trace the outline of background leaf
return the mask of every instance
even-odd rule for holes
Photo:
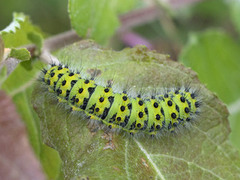
[[[148,92],[155,88],[179,86],[185,85],[190,83],[192,87],[199,89],[200,96],[203,98],[202,113],[201,115],[189,130],[183,128],[177,135],[170,135],[163,136],[158,139],[151,139],[147,137],[131,138],[121,133],[118,134],[106,133],[102,130],[96,130],[94,125],[88,124],[86,119],[81,115],[68,114],[68,108],[57,104],[56,97],[47,93],[42,94],[44,90],[38,85],[35,89],[33,95],[33,104],[41,120],[42,124],[41,128],[44,142],[58,151],[62,160],[64,176],[66,179],[79,178],[100,179],[181,179],[238,179],[240,176],[240,159],[236,150],[229,144],[228,137],[230,130],[227,118],[228,114],[227,110],[223,103],[212,93],[200,84],[194,72],[178,63],[167,60],[167,56],[147,51],[145,47],[140,46],[130,49],[126,49],[120,52],[116,52],[109,50],[103,50],[90,41],[85,41],[71,46],[58,52],[57,56],[62,62],[67,63],[74,68],[81,67],[82,69],[81,73],[89,76],[94,68],[102,75],[97,80],[101,79],[101,83],[112,79],[115,83],[114,88],[119,89],[127,83],[133,91],[141,88],[141,92]]]
[[[70,24],[67,9],[68,0],[50,0],[46,1],[38,0],[31,1],[33,0],[22,0],[18,2],[19,1],[13,0],[5,0],[3,5],[0,8],[0,29],[4,29],[11,21],[12,18],[11,15],[12,12],[23,12],[29,15],[30,15],[31,19],[37,24],[46,32],[50,34],[56,34],[70,29]]]
[[[105,0],[101,1],[97,0],[91,0],[87,1],[83,0],[69,0],[68,10],[72,26],[81,37],[85,37],[92,38],[96,41],[100,43],[105,43],[114,33],[118,27],[119,23],[117,15],[130,9],[136,4],[136,0],[123,0],[109,1]]]
[[[232,131],[231,138],[233,143],[240,149],[240,141],[239,143],[240,132],[237,130],[240,129],[240,124],[238,123],[240,116],[235,115],[240,112],[239,104],[240,98],[240,81],[239,77],[240,67],[240,46],[230,37],[226,33],[219,31],[214,30],[210,30],[203,33],[193,34],[190,38],[188,45],[184,48],[180,56],[180,60],[186,65],[192,68],[199,74],[199,78],[201,81],[206,83],[208,88],[213,91],[217,93],[220,98],[229,105],[231,114],[232,115],[230,119]],[[235,110],[234,115],[232,112],[233,105],[234,103],[238,110]]]
[[[32,24],[30,21],[28,16],[26,16],[22,13],[14,13],[13,16],[14,16],[13,20],[10,25],[1,31],[0,30],[0,34],[4,42],[5,47],[8,48],[18,47],[24,45],[30,44],[36,42],[34,41],[30,41],[33,39],[29,39],[28,34],[36,34],[34,35],[39,37],[37,38],[42,41],[42,37],[41,33],[42,33],[38,27],[33,25]],[[41,43],[36,43],[36,45],[39,45]]]
[[[41,34],[36,32],[29,32],[27,35],[28,39],[33,43],[35,44],[38,51],[38,52],[35,54],[40,53],[40,51],[43,45],[43,38]]]

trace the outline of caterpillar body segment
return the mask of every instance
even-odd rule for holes
[[[48,70],[44,70],[43,81],[48,87],[49,92],[56,94],[60,102],[65,102],[71,107],[73,111],[84,111],[86,115],[93,119],[101,121],[107,126],[112,129],[118,128],[130,133],[131,134],[142,132],[153,136],[159,133],[163,130],[173,131],[178,126],[192,120],[200,110],[200,103],[197,98],[197,94],[189,88],[168,89],[167,93],[155,95],[156,96],[150,98],[132,97],[126,92],[120,93],[114,92],[112,88],[110,87],[99,85],[93,80],[82,78],[80,74],[73,71],[62,65],[53,65]]]

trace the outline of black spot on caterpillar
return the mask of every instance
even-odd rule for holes
[[[177,127],[193,120],[200,111],[201,104],[197,92],[188,87],[184,87],[172,89],[167,89],[166,93],[156,95],[149,97],[141,98],[141,94],[134,98],[125,91],[121,93],[114,92],[111,87],[99,85],[94,81],[94,78],[88,79],[83,78],[80,74],[73,71],[66,66],[62,65],[56,65],[52,64],[48,70],[42,70],[43,74],[42,80],[48,87],[49,92],[54,93],[58,96],[59,101],[65,103],[70,106],[72,111],[84,111],[85,114],[92,119],[97,120],[102,122],[111,129],[121,129],[131,134],[135,134],[141,132],[153,136],[164,130],[173,131]]]

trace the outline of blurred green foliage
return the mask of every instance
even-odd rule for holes
[[[114,34],[118,27],[119,27],[120,23],[118,19],[118,14],[125,12],[131,9],[136,6],[136,0],[132,0],[110,1],[88,0],[89,1],[81,0],[69,0],[69,4],[68,8],[72,26],[81,37],[93,38],[97,42],[102,44],[106,44],[109,40],[110,37]]]
[[[194,71],[198,72],[199,79],[206,84],[208,88],[214,92],[216,92],[220,99],[224,102],[229,105],[234,104],[235,102],[240,100],[240,92],[239,94],[240,86],[240,48],[239,44],[230,37],[225,33],[220,31],[214,30],[209,30],[202,33],[194,34],[191,35],[189,42],[184,48],[180,56],[179,60],[187,66],[191,67]],[[230,123],[232,128],[232,132],[231,137],[233,143],[240,149],[240,142],[238,137],[240,137],[240,123],[238,123],[240,116],[236,116],[235,114],[232,114]],[[230,113],[235,113],[230,108]],[[237,104],[234,106],[238,106]]]
[[[199,77],[202,82],[206,83],[208,88],[214,92],[217,92],[220,99],[222,99],[225,103],[229,104],[239,98],[240,98],[239,90],[240,88],[240,80],[239,76],[240,70],[240,59],[239,61],[240,53],[240,46],[230,37],[225,33],[220,31],[214,30],[209,30],[202,33],[196,34],[192,34],[189,39],[189,43],[185,46],[181,53],[180,57],[180,61],[187,66],[198,72]]]
[[[187,36],[187,42],[183,43],[179,60],[197,72],[201,81],[207,85],[207,87],[217,94],[229,107],[230,115],[229,119],[232,132],[231,131],[230,140],[240,150],[240,143],[239,139],[240,135],[240,109],[239,105],[240,99],[240,57],[240,39],[239,37],[240,33],[239,29],[240,25],[240,2],[236,0],[227,1],[221,0],[213,0],[211,1],[205,1],[198,3],[191,8],[187,17],[183,22],[181,16],[179,22],[186,26],[183,31]],[[185,29],[189,27],[190,31]]]
[[[60,0],[62,1],[56,0],[23,0],[19,1],[13,0],[1,0],[0,5],[0,30],[4,29],[12,20],[12,13],[15,12],[23,12],[31,17],[31,18],[34,23],[35,24],[39,25],[44,32],[51,34],[56,34],[67,30],[70,28],[70,24],[68,15],[67,10],[67,5],[68,1],[66,0]]]
[[[36,44],[39,47],[37,48],[41,48],[43,36],[42,38],[42,32],[38,27],[32,24],[28,16],[26,16],[22,13],[13,13],[13,19],[12,21],[7,27],[0,31],[0,34],[4,43],[5,48],[9,48],[18,47],[24,45],[26,45],[32,43]]]

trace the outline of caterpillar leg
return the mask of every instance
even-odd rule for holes
[[[58,102],[63,103],[67,102],[68,101],[60,97],[57,97],[58,101]]]
[[[111,123],[109,123],[105,121],[100,120],[100,118],[99,117],[92,114],[86,113],[89,118],[94,120],[98,120],[102,122],[110,129],[117,128],[121,128],[119,126]]]
[[[100,118],[92,114],[86,113],[89,117],[91,119],[98,120]]]
[[[156,131],[152,132],[149,133],[150,137],[155,137],[157,133]]]
[[[71,106],[71,110],[74,111],[81,111],[83,110],[79,108],[74,106]]]
[[[53,89],[49,87],[48,90],[49,92],[54,93],[54,90]]]

